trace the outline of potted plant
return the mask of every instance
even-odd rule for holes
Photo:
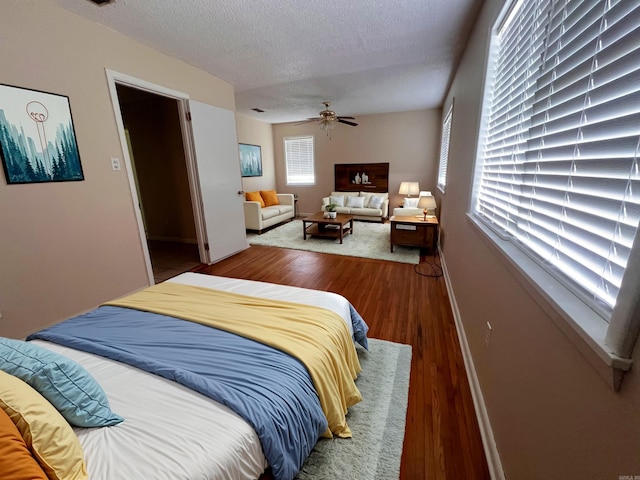
[[[327,218],[334,219],[337,217],[337,213],[335,210],[338,205],[334,203],[330,203],[325,207],[325,211],[324,218]]]

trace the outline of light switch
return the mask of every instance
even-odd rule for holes
[[[485,337],[485,345],[488,347],[490,343],[492,334],[492,325],[487,320],[486,324]]]

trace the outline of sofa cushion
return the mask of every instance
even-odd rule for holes
[[[398,208],[394,208],[393,212],[393,216],[418,216],[418,215],[422,216],[423,214],[423,210],[418,208],[406,208],[400,207]]]
[[[346,214],[350,214],[350,213],[352,209],[350,207],[346,207],[342,206],[343,207],[336,207],[335,210],[337,213]]]
[[[373,193],[369,192],[360,192],[359,196],[364,197],[364,202],[363,207],[368,207],[371,196],[374,195]]]
[[[382,206],[385,200],[384,196],[382,195],[376,195],[372,194],[369,199],[368,205],[367,203],[366,205],[367,207],[377,209],[381,209]]]
[[[270,190],[266,191],[260,191],[260,194],[264,202],[264,203],[263,207],[267,207],[277,205],[280,203],[275,190]]]
[[[371,216],[373,217],[382,215],[382,211],[380,209],[366,208],[351,208],[351,212],[349,212],[353,215],[364,216]]]
[[[278,209],[279,213],[281,214],[288,213],[293,211],[293,207],[290,205],[285,205],[281,204],[273,207],[279,208]]]
[[[354,191],[355,192],[347,191],[345,192],[331,192],[330,195],[333,196],[340,196],[338,195],[347,196],[356,196],[356,197],[360,195],[360,192]]]
[[[269,207],[265,207],[261,209],[261,215],[263,220],[266,220],[274,217],[280,215],[280,213],[279,206],[273,206]]]
[[[406,208],[416,208],[418,204],[419,198],[415,197],[416,198],[405,198],[404,201],[403,206]]]
[[[247,201],[255,201],[259,202],[261,207],[263,208],[266,206],[263,198],[261,195],[260,191],[256,191],[252,192],[246,192],[245,195]]]
[[[347,196],[346,199],[346,206],[350,207],[359,208],[363,208],[364,206],[365,197],[359,196],[358,197],[352,196]]]
[[[331,195],[330,198],[330,204],[334,204],[339,207],[344,207],[345,205],[345,196],[343,195]]]

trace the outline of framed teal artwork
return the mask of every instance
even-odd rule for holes
[[[84,179],[68,97],[47,92],[0,84],[0,154],[7,183],[14,184],[72,181],[80,181]]]
[[[262,170],[261,147],[258,145],[244,144],[240,143],[239,146],[239,151],[241,171],[241,177],[251,177],[262,176]]]

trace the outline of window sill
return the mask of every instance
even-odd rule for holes
[[[469,221],[480,231],[481,236],[513,276],[529,293],[534,301],[542,308],[609,385],[617,391],[620,387],[624,373],[631,368],[632,360],[613,355],[604,342],[609,324],[524,253],[509,241],[502,238],[480,220],[472,214],[468,214]]]

